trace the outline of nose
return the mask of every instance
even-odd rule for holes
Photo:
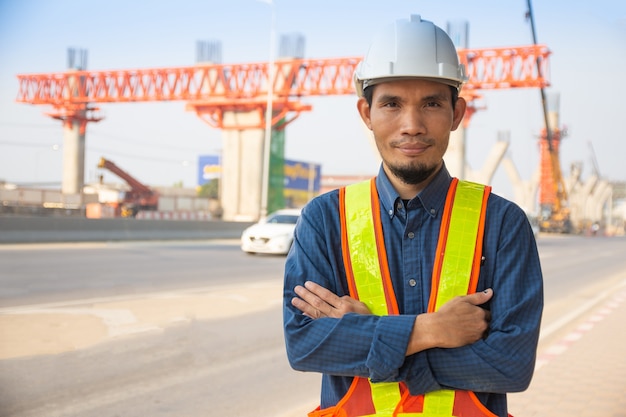
[[[404,107],[401,119],[401,133],[404,135],[417,136],[426,132],[426,127],[424,123],[424,116],[419,109],[412,107]]]

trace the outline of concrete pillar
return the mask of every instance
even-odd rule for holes
[[[221,193],[221,205],[223,210],[222,219],[228,221],[256,221],[260,215],[261,187],[263,160],[263,147],[264,129],[247,129],[243,130],[223,129]],[[246,113],[229,111],[224,113],[224,126],[241,126],[259,124],[259,112],[252,112]]]
[[[85,141],[86,120],[85,122],[86,110],[78,110],[63,120],[63,135],[64,139],[63,152],[63,165],[62,194],[68,195],[72,194],[77,195],[82,195],[82,190],[84,183]],[[68,80],[68,85],[67,96],[80,96],[81,86],[85,84],[83,78],[72,75]],[[74,51],[70,51],[70,58],[71,62],[74,58]],[[86,61],[86,56],[82,55],[81,59]],[[83,66],[85,62],[80,62],[79,66]]]
[[[444,160],[451,175],[458,178],[485,184],[490,184],[494,174],[509,146],[509,141],[500,139],[493,146],[482,168],[478,170],[472,170],[466,161],[466,130],[462,125],[455,131],[451,132],[448,148],[444,156]]]
[[[483,184],[490,184],[497,169],[509,146],[509,142],[507,141],[498,140],[492,147],[490,153],[488,154],[484,164],[480,170],[472,170],[467,164],[465,169],[467,180]]]
[[[594,220],[601,221],[605,220],[606,225],[610,223],[611,214],[612,206],[612,194],[613,192],[611,184],[604,180],[603,180],[608,186],[598,193],[596,201],[597,201],[595,215]]]
[[[447,168],[452,176],[461,179],[467,179],[465,161],[466,157],[465,144],[465,129],[461,124],[456,131],[451,132],[448,148],[443,158]]]
[[[535,205],[535,199],[539,182],[539,170],[536,170],[531,180],[527,181],[522,180],[513,162],[510,158],[504,158],[502,161],[503,166],[513,186],[514,194],[514,202],[528,213],[534,214],[536,212]]]
[[[63,139],[63,167],[62,190],[62,194],[81,194],[84,183],[85,140],[85,131],[81,127],[81,122],[76,120],[64,122]]]
[[[593,189],[595,188],[598,181],[598,177],[594,175],[588,178],[585,182],[581,183],[579,173],[578,172],[574,172],[570,180],[569,207],[570,205],[570,219],[574,225],[581,224],[590,219],[589,214],[587,211],[587,204],[591,201]]]
[[[600,180],[594,188],[592,193],[587,201],[585,209],[586,218],[592,221],[601,221],[602,215],[603,207],[609,194],[608,192],[610,189],[610,184],[605,180]]]

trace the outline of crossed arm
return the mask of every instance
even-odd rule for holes
[[[420,314],[416,318],[406,351],[406,356],[428,349],[437,347],[446,348],[460,347],[471,344],[483,338],[488,329],[491,317],[489,312],[479,306],[490,300],[494,293],[490,288],[485,291],[465,296],[457,297],[444,304],[437,312]],[[313,319],[324,317],[340,318],[349,313],[364,314],[370,314],[368,307],[363,303],[348,296],[338,296],[327,289],[311,281],[307,281],[303,286],[295,286],[295,292],[298,297],[292,298],[291,304],[307,316]]]
[[[496,199],[487,217],[494,219],[485,238],[488,243],[484,248],[485,262],[482,266],[479,288],[487,291],[453,299],[433,313],[419,314],[422,305],[406,305],[399,316],[374,316],[357,300],[344,296],[347,285],[342,283],[341,252],[330,250],[326,242],[337,240],[338,225],[328,227],[331,221],[321,216],[316,217],[318,206],[312,203],[308,208],[314,220],[305,217],[296,232],[295,249],[286,260],[283,313],[285,337],[288,359],[293,368],[300,371],[323,373],[328,380],[357,376],[370,378],[375,382],[404,381],[412,393],[424,393],[444,387],[494,393],[517,392],[527,388],[533,373],[543,301],[542,275],[535,243],[523,212],[515,206],[499,204],[500,200]],[[397,262],[389,264],[395,277],[402,273],[403,264]],[[427,253],[420,274],[428,277],[428,260],[434,255]],[[488,311],[483,308],[488,301]],[[437,346],[454,348],[433,348]]]

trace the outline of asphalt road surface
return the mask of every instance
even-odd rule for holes
[[[291,371],[285,358],[280,303],[284,257],[245,255],[233,241],[157,242],[31,245],[2,245],[0,249],[0,416],[18,417],[157,417],[161,416],[280,417],[303,416],[318,403],[319,376]],[[546,306],[543,323],[542,345],[568,331],[568,326],[626,281],[626,238],[559,236],[540,236],[539,245],[545,279]]]

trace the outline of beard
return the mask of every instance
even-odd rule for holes
[[[424,164],[409,164],[404,166],[387,164],[388,167],[392,174],[406,184],[411,185],[416,185],[422,183],[433,175],[439,167],[438,165],[428,166]]]

